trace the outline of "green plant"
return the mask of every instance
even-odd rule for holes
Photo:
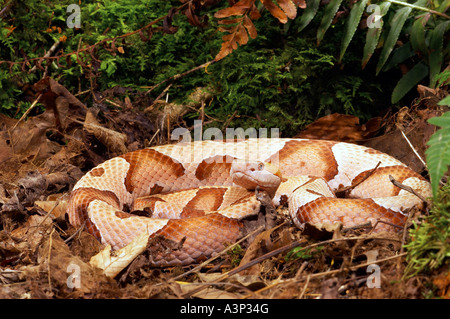
[[[308,260],[312,258],[323,250],[324,246],[318,246],[316,247],[310,248],[305,250],[303,247],[297,247],[288,252],[289,253],[285,256],[285,260],[288,261],[299,259]]]
[[[426,151],[428,169],[431,179],[433,194],[436,198],[439,182],[442,177],[447,170],[450,164],[450,112],[445,112],[442,116],[429,119],[428,122],[441,127],[440,129],[433,134],[428,142],[429,147]],[[444,99],[440,104],[447,103]]]
[[[363,51],[362,64],[363,69],[371,58],[377,48],[381,48],[375,74],[388,70],[395,65],[407,62],[411,64],[407,73],[402,77],[393,90],[391,99],[393,104],[398,101],[428,75],[430,88],[436,86],[436,76],[441,70],[445,60],[450,53],[448,46],[444,47],[444,35],[450,25],[450,17],[444,13],[450,5],[449,0],[435,1],[418,0],[412,4],[405,1],[390,0],[373,2],[368,5],[368,0],[351,1],[331,0],[324,7],[320,24],[317,29],[317,43],[322,42],[327,31],[334,22],[349,14],[345,19],[346,28],[342,38],[341,48],[338,61],[341,62],[358,28],[362,24],[368,27]],[[220,60],[241,45],[247,44],[249,38],[255,38],[257,33],[252,21],[260,18],[261,14],[255,5],[257,0],[241,0],[230,7],[218,11],[215,15],[223,26],[219,27],[219,31],[225,32],[222,47],[215,59]],[[260,1],[264,7],[276,18],[282,23],[287,23],[289,19],[295,19],[297,15],[296,5],[301,8],[306,8],[300,19],[302,29],[306,27],[313,19],[315,15],[319,12],[320,0],[302,1],[277,1],[278,7],[272,0]],[[373,14],[364,15],[365,11]]]
[[[405,270],[405,277],[411,277],[421,272],[425,272],[434,270],[446,264],[450,267],[449,263],[450,251],[450,184],[447,184],[439,190],[429,215],[425,217],[424,221],[418,225],[414,222],[414,228],[410,231],[411,241],[405,246],[407,250],[407,260],[408,264]]]
[[[201,29],[193,28],[182,13],[171,15],[170,25],[177,28],[177,32],[172,34],[162,33],[163,27],[156,23],[145,29],[141,28],[165,17],[172,7],[179,5],[179,1],[109,1],[84,1],[81,7],[81,30],[68,29],[65,25],[67,2],[62,1],[45,6],[39,5],[40,1],[32,0],[29,7],[12,7],[9,12],[0,22],[0,29],[9,34],[6,40],[9,44],[0,44],[0,82],[6,89],[0,93],[1,112],[13,115],[18,101],[24,98],[20,83],[33,83],[42,77],[43,69],[36,67],[35,72],[27,73],[33,66],[40,66],[47,69],[47,73],[65,86],[73,93],[95,91],[101,92],[114,87],[126,88],[131,99],[159,83],[214,59],[221,46],[221,39],[217,37],[218,21],[214,19],[212,11],[204,13],[211,23]],[[217,127],[278,127],[284,136],[294,135],[301,127],[319,116],[336,112],[354,114],[366,120],[378,112],[377,106],[384,106],[385,92],[389,85],[389,78],[377,82],[375,77],[361,71],[356,62],[359,58],[349,49],[345,57],[346,69],[342,72],[336,58],[340,35],[344,30],[343,25],[337,25],[335,31],[339,36],[322,43],[320,47],[315,46],[313,32],[302,29],[302,20],[293,20],[283,26],[267,11],[263,11],[260,18],[253,23],[257,29],[265,31],[256,40],[252,40],[236,54],[231,55],[205,69],[159,86],[148,95],[155,99],[170,83],[169,98],[181,104],[185,103],[190,93],[199,86],[207,87],[213,94],[213,100],[205,106],[206,115],[218,120],[208,124]],[[43,58],[45,51],[61,38],[64,39],[52,60]],[[200,112],[191,112],[184,118],[187,122],[198,117]],[[83,99],[89,105],[92,100],[87,93]],[[37,41],[30,41],[30,34],[36,37]],[[19,56],[12,53],[23,52]]]

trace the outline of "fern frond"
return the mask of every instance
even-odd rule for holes
[[[442,116],[429,119],[428,122],[434,125],[440,126],[441,128],[433,134],[428,142],[429,147],[426,151],[426,155],[429,174],[430,174],[433,194],[436,198],[439,182],[442,177],[447,170],[450,163],[450,112],[445,112]]]

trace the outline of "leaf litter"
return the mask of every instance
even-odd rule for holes
[[[64,212],[67,199],[76,181],[88,170],[106,159],[128,151],[167,141],[167,130],[181,124],[173,116],[166,126],[153,126],[154,120],[164,118],[165,107],[148,112],[147,106],[155,104],[136,94],[135,101],[142,101],[142,107],[132,105],[129,99],[122,102],[119,97],[124,93],[116,89],[105,93],[94,108],[88,110],[81,101],[52,79],[47,78],[35,88],[45,108],[41,113],[29,115],[28,119],[16,120],[0,115],[0,298],[203,298],[207,299],[228,298],[421,298],[433,283],[441,291],[448,291],[449,282],[447,274],[439,273],[434,277],[415,276],[406,280],[402,275],[406,265],[403,244],[409,240],[408,233],[371,235],[367,224],[355,229],[346,229],[338,225],[307,226],[302,230],[297,229],[283,212],[284,208],[277,212],[261,197],[265,209],[258,218],[247,222],[249,236],[224,248],[223,252],[200,264],[186,267],[152,268],[145,264],[146,237],[139,238],[123,251],[131,250],[133,255],[112,252],[82,229],[74,229],[68,222]],[[408,137],[414,141],[421,141],[431,134],[426,121],[434,112],[428,107],[404,110],[364,127],[348,116],[334,115],[339,137],[346,140],[373,135],[382,122],[386,134],[369,140],[382,151],[389,147],[393,137],[384,138],[401,128],[408,131]],[[314,122],[305,134],[314,138],[325,138],[315,135],[322,125],[329,127],[330,117]],[[379,269],[379,278],[371,277],[373,269]],[[197,107],[186,105],[183,114]],[[397,144],[396,148],[405,153],[408,149]],[[407,158],[414,158],[410,150]],[[370,288],[379,283],[380,288]]]

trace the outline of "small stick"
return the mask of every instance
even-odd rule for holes
[[[151,87],[145,94],[149,94],[150,93],[155,89],[161,85],[171,80],[176,80],[181,78],[189,74],[202,68],[206,67],[215,62],[217,62],[215,60],[211,60],[201,65],[197,66],[192,69],[187,71],[170,77]]]
[[[308,286],[311,276],[311,275],[310,273],[307,277],[306,282],[303,288],[301,293],[298,298],[298,299],[302,299],[302,298],[304,295]]]
[[[397,255],[378,260],[369,262],[355,266],[351,266],[346,269],[353,271],[357,270],[359,268],[367,266],[375,263],[379,263],[400,257],[405,256],[407,253],[402,253]],[[332,239],[325,241],[310,245],[311,246],[304,247],[304,249],[308,249],[326,243],[330,243],[339,241],[343,241],[347,239],[350,240],[362,239],[366,237],[351,237],[347,238]],[[309,282],[309,279],[338,273],[344,271],[345,269],[337,269],[333,270],[319,273],[310,274],[307,279]],[[283,281],[278,281],[276,284],[270,285],[270,289],[280,284],[292,282],[298,282],[304,280],[303,276],[297,276]],[[390,238],[376,237],[372,239],[389,240],[394,240],[398,241],[398,240]],[[266,290],[268,290],[263,288],[258,291],[254,292],[255,293]],[[252,295],[247,295],[242,298],[246,299]],[[301,267],[303,267],[303,263]]]
[[[174,83],[170,83],[156,98],[152,104],[144,109],[144,113],[152,110],[153,106],[162,96],[166,94],[173,84]],[[166,104],[168,101],[168,95],[166,95]]]
[[[76,236],[81,233],[81,232],[84,228],[86,223],[85,221],[73,234],[63,241],[66,243],[67,243],[71,240]]]
[[[44,58],[47,58],[51,56],[54,52],[61,42],[60,40],[57,40],[47,52],[44,56]],[[32,73],[36,71],[36,65],[30,69],[28,73]]]
[[[48,258],[48,280],[50,293],[52,290],[51,280],[50,263],[51,256],[52,242],[52,237],[55,230],[55,228],[52,228],[52,230],[50,234],[49,241]]]
[[[12,131],[16,128],[19,123],[26,117],[35,106],[38,102],[42,96],[42,93],[40,93],[36,99],[35,99],[31,105],[27,110],[15,124],[12,129]]]
[[[412,144],[409,140],[405,134],[401,129],[400,131],[401,133],[404,138],[407,142],[410,147],[416,156],[421,162],[424,166],[426,168],[427,168],[427,164],[426,163],[421,157],[415,149]]]
[[[374,225],[368,234],[371,234],[375,229],[378,224],[379,223],[383,223],[391,226],[394,227],[402,229],[403,227],[387,221],[379,219],[377,219]]]
[[[409,186],[407,186],[397,181],[392,177],[394,176],[389,175],[389,178],[391,182],[392,183],[396,186],[409,192],[415,195],[421,199],[422,201],[426,203],[427,201],[421,194],[417,193],[414,189]]]
[[[356,187],[366,180],[374,173],[381,163],[381,161],[379,161],[375,167],[369,172],[365,175],[363,179],[362,179],[358,182],[349,186],[339,189],[334,193],[342,193],[352,189]]]

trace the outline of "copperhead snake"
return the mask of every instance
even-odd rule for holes
[[[254,190],[256,186],[268,192],[276,206],[287,198],[291,220],[299,227],[305,223],[319,224],[340,222],[348,227],[378,220],[384,220],[394,225],[402,226],[406,220],[403,210],[422,203],[418,197],[395,186],[389,180],[388,175],[426,197],[431,196],[431,187],[427,180],[395,158],[370,148],[349,143],[319,140],[281,139],[249,139],[236,142],[216,141],[199,141],[158,146],[131,152],[108,160],[92,169],[77,182],[71,194],[68,205],[69,222],[77,228],[84,224],[87,230],[103,243],[110,244],[115,250],[123,247],[144,231],[148,232],[150,238],[159,238],[182,243],[178,249],[158,253],[151,257],[150,264],[156,266],[185,265],[197,262],[224,249],[225,244],[235,242],[241,235],[242,219],[259,212],[260,202],[255,199]],[[342,187],[354,185],[363,181],[351,190],[347,198],[336,198],[333,191]],[[394,226],[379,222],[374,231],[397,231]]]

